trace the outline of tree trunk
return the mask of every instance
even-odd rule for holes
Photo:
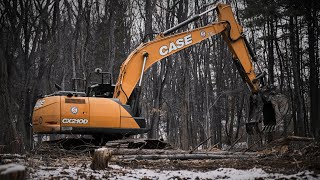
[[[296,38],[297,34],[297,17],[292,17],[291,15],[290,20],[289,28],[290,32],[290,42],[291,56],[293,64],[293,71],[294,91],[294,95],[296,98],[295,108],[296,114],[295,131],[295,135],[302,136],[304,136],[304,126],[303,107],[301,94],[300,77],[300,72],[299,74],[300,68],[300,60],[298,50],[299,52],[299,40]]]
[[[12,121],[11,115],[12,111],[11,111],[9,99],[8,84],[7,58],[5,56],[3,50],[2,38],[3,40],[2,34],[1,32],[1,37],[0,60],[1,58],[0,65],[0,98],[0,107],[1,111],[0,112],[1,121],[2,125],[0,127],[0,153],[19,153],[20,147],[19,139],[17,135],[16,129]]]
[[[310,74],[309,74],[310,96],[310,106],[311,104],[310,111],[310,115],[311,125],[313,136],[317,137],[316,138],[320,137],[320,134],[318,134],[320,129],[320,125],[318,113],[319,109],[319,97],[318,99],[319,93],[318,89],[319,83],[319,73],[318,73],[316,60],[315,53],[315,44],[316,40],[314,32],[316,27],[315,25],[316,19],[316,11],[313,7],[315,2],[311,0],[307,2],[307,6],[309,7],[309,11],[308,11],[306,16],[308,29],[308,47],[309,45],[308,52],[310,64],[309,62]]]
[[[183,56],[181,56],[183,66],[182,68],[184,72],[183,76],[182,89],[183,87],[182,97],[181,114],[182,112],[181,121],[181,147],[184,150],[188,150],[190,145],[190,138],[189,140],[190,134],[190,114],[191,116],[190,109],[190,103],[189,98],[190,90],[190,86],[189,66],[188,59],[185,52],[183,52]]]
[[[110,27],[109,38],[109,53],[108,62],[109,60],[108,66],[110,67],[107,67],[108,72],[114,72],[115,56],[116,47],[115,36],[115,24],[116,26],[115,19],[115,14],[112,10],[110,13],[109,22]],[[115,7],[114,3],[116,3],[116,1],[111,1],[110,10],[113,7]]]
[[[268,45],[268,71],[269,81],[272,86],[274,83],[274,49],[273,45],[274,39],[274,32],[273,17],[271,16],[269,17],[267,22],[268,26]]]

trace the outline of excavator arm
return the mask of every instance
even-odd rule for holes
[[[127,104],[130,96],[138,82],[141,87],[141,82],[144,72],[148,70],[153,64],[175,53],[209,38],[215,35],[221,34],[223,37],[233,55],[233,59],[235,60],[239,71],[242,77],[246,82],[252,93],[257,93],[260,87],[259,82],[255,73],[252,61],[253,58],[248,44],[244,37],[242,28],[235,19],[230,6],[223,4],[218,4],[217,6],[201,14],[195,16],[164,32],[159,34],[154,40],[139,45],[128,57],[123,63],[121,67],[119,76],[116,85],[114,93],[114,98],[118,98],[122,104]],[[194,29],[193,30],[172,35],[167,35],[179,28],[199,18],[204,14],[215,9],[218,15],[218,21],[206,26]]]

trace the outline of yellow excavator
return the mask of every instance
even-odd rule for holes
[[[138,108],[138,101],[140,93],[140,89],[144,73],[155,63],[173,54],[218,34],[222,35],[223,39],[227,44],[233,56],[234,61],[242,78],[248,86],[253,95],[259,95],[265,87],[264,80],[265,73],[257,66],[258,71],[256,72],[253,63],[257,61],[253,52],[243,33],[243,29],[237,22],[232,12],[230,5],[223,4],[219,4],[202,13],[198,14],[171,28],[157,35],[154,40],[139,45],[127,58],[122,64],[116,85],[112,84],[111,79],[104,82],[103,77],[101,83],[96,84],[89,87],[86,92],[64,91],[58,91],[52,94],[39,99],[34,108],[32,120],[34,133],[43,134],[84,134],[91,135],[96,138],[102,138],[107,141],[117,139],[128,136],[144,133],[148,131],[145,119],[141,117]],[[173,34],[175,31],[188,24],[197,20],[206,14],[215,10],[217,13],[217,22],[185,32]],[[266,102],[266,111],[270,112],[264,125],[275,125],[274,110],[270,102]],[[100,70],[102,69],[96,69],[96,73],[103,75],[107,73]]]

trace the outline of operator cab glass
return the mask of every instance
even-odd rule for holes
[[[103,72],[100,68],[96,68],[95,71],[96,74],[101,76],[101,83],[95,84],[92,85],[87,88],[87,96],[90,97],[99,97],[108,98],[112,98],[113,96],[115,85],[112,84],[112,74],[109,72]],[[107,78],[105,79],[104,75],[107,75]]]
[[[90,97],[98,97],[111,98],[113,97],[114,89],[115,86],[111,84],[94,84],[96,85],[92,85],[88,87],[87,92],[87,96]]]

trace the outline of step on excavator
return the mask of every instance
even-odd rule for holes
[[[149,130],[146,126],[146,122],[144,118],[140,116],[139,103],[139,97],[141,93],[141,86],[144,73],[155,63],[173,54],[216,35],[221,35],[223,39],[227,44],[239,73],[250,90],[251,94],[250,119],[255,119],[254,116],[259,106],[263,106],[263,123],[265,127],[271,127],[277,125],[277,115],[282,116],[286,110],[287,105],[279,103],[273,87],[265,84],[266,73],[262,71],[257,63],[257,59],[246,38],[243,33],[241,25],[237,23],[230,6],[225,4],[218,4],[213,7],[184,21],[177,25],[159,34],[152,40],[148,42],[142,43],[128,56],[121,66],[119,75],[116,84],[112,83],[111,79],[106,81],[102,78],[101,82],[88,87],[86,92],[66,91],[57,91],[42,98],[38,99],[34,107],[32,119],[33,127],[33,132],[37,134],[72,134],[91,135],[100,141],[106,141],[119,139],[133,135],[145,133]],[[174,33],[179,29],[215,11],[217,14],[217,21],[213,23],[181,33]],[[253,120],[247,123],[246,128],[249,135],[256,128],[258,123],[262,122],[261,120]],[[100,69],[96,69],[96,73],[102,76],[109,73],[104,72]],[[255,62],[257,70],[253,67]]]

